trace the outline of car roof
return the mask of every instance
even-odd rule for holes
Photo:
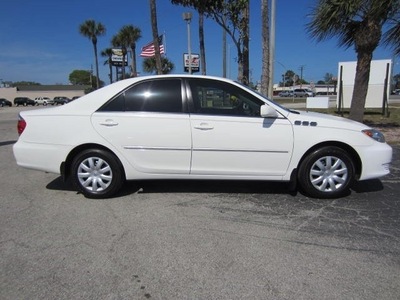
[[[107,101],[130,86],[136,83],[148,80],[156,79],[175,78],[186,78],[209,79],[215,80],[232,84],[241,87],[243,85],[230,79],[213,76],[180,74],[169,74],[167,75],[156,75],[136,77],[118,81],[80,97],[77,99],[68,103],[68,105],[42,110],[39,113],[38,110],[28,111],[24,111],[24,114],[58,114],[62,115],[66,114],[83,115],[88,115],[93,113]],[[261,96],[255,91],[249,89],[249,92],[254,94],[257,98]],[[271,103],[279,111],[284,110],[277,105],[272,103]]]
[[[155,79],[176,78],[200,78],[211,79],[228,82],[237,85],[239,84],[230,79],[223,78],[212,76],[197,75],[179,74],[169,74],[167,75],[157,75],[143,76],[121,80],[94,91],[79,98],[71,102],[66,106],[62,107],[64,112],[78,110],[84,114],[93,112],[97,110],[104,102],[100,103],[98,99],[110,99],[121,91],[138,82]]]

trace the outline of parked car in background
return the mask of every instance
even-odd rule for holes
[[[81,97],[79,96],[73,96],[71,99],[71,101],[75,100]]]
[[[19,140],[12,146],[18,166],[59,174],[66,179],[71,178],[74,187],[85,196],[91,198],[105,198],[115,196],[126,180],[167,179],[262,180],[290,182],[293,190],[296,186],[309,196],[320,198],[333,198],[347,195],[355,181],[377,178],[388,174],[392,156],[392,149],[386,142],[382,133],[361,123],[330,115],[287,109],[252,90],[229,79],[205,76],[179,75],[156,75],[131,78],[106,86],[57,109],[39,109],[20,112],[18,123]]]
[[[35,105],[35,101],[27,97],[16,97],[14,100],[14,105],[18,106],[21,105],[26,106],[30,105],[33,106]]]
[[[4,98],[0,98],[0,107],[8,106],[10,107],[12,106],[12,102]]]
[[[45,105],[51,104],[53,105],[54,104],[54,100],[53,100],[48,97],[36,97],[34,100],[36,105],[42,105],[47,106]]]
[[[60,105],[58,104],[62,105],[66,104],[70,102],[70,99],[64,96],[56,96],[58,97],[54,97],[54,104],[56,105]]]
[[[314,95],[314,94],[311,90],[307,89],[294,89],[293,93],[294,95],[294,97],[313,97]]]
[[[281,97],[292,97],[293,95],[293,91],[289,90],[285,91],[283,91],[279,92],[278,96]]]
[[[315,96],[322,96],[337,95],[335,94],[337,93],[333,92],[320,91],[316,93]]]

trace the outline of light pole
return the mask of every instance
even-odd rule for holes
[[[187,23],[187,27],[188,43],[188,49],[189,63],[188,70],[189,74],[192,74],[192,68],[191,63],[192,65],[191,58],[191,47],[190,30],[190,24],[192,17],[192,13],[188,12],[186,12],[182,14],[183,18]]]
[[[284,65],[280,62],[276,60],[275,59],[274,63],[278,63],[281,67],[282,66],[285,72],[282,76],[284,91],[285,89],[285,81],[287,70],[286,66]]]

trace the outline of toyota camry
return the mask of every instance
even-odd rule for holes
[[[256,180],[291,182],[290,187],[296,187],[309,196],[320,198],[334,198],[346,195],[355,181],[377,178],[388,174],[392,156],[392,149],[386,142],[382,133],[363,124],[339,117],[317,113],[289,110],[236,82],[218,77],[183,75],[163,75],[132,78],[120,81],[93,92],[63,106],[24,111],[20,113],[18,123],[19,138],[13,149],[17,164],[22,167],[60,174],[66,179],[70,178],[75,188],[85,196],[91,198],[106,198],[116,195],[126,181],[158,179]]]

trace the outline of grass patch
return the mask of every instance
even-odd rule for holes
[[[400,106],[390,106],[388,112],[388,116],[382,114],[382,109],[370,109],[372,108],[365,109],[363,120],[363,124],[364,123],[370,126],[387,126],[400,127]],[[327,110],[311,110],[316,111],[333,115],[341,116],[345,118],[349,118],[349,109],[342,110],[342,112],[338,112],[337,108],[330,108]]]
[[[365,109],[364,115],[363,122],[369,126],[395,127],[400,127],[400,103],[389,104],[388,116],[382,115],[382,108],[375,108],[373,109],[369,108]],[[339,113],[336,107],[335,108],[323,109],[307,109],[307,111],[312,111],[334,115],[343,117],[348,119],[349,113],[349,109],[344,109]],[[274,101],[283,105],[286,103],[305,103],[304,99],[292,101],[285,99],[283,100],[279,99],[276,101]],[[305,108],[299,108],[299,110],[305,110]]]

